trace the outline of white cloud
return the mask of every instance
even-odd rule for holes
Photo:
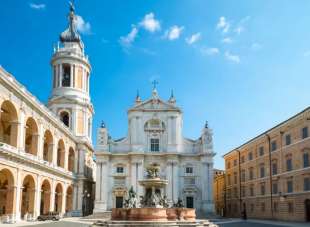
[[[195,43],[201,39],[201,33],[196,33],[194,34],[189,37],[185,39],[188,44],[190,45]]]
[[[239,64],[240,62],[241,61],[239,56],[237,55],[232,54],[228,51],[226,51],[225,54],[226,59],[235,63]]]
[[[126,36],[122,37],[120,37],[120,42],[123,47],[127,47],[127,48],[131,46],[137,36],[138,32],[138,30],[134,25],[132,29]]]
[[[262,47],[263,46],[259,43],[256,42],[251,45],[251,50],[256,51],[260,50]]]
[[[75,18],[76,22],[77,30],[83,34],[91,34],[91,26],[89,22],[85,22],[83,18],[81,16],[77,15],[76,16],[76,20]]]
[[[244,24],[248,21],[250,20],[250,16],[245,16],[247,17],[242,18],[239,22],[234,30],[234,32],[238,34],[239,36],[245,29],[245,28]]]
[[[218,22],[217,25],[217,29],[223,30],[222,31],[223,33],[227,33],[228,32],[230,28],[230,24],[226,19],[226,18],[222,16],[223,17],[220,17]]]
[[[223,38],[221,42],[224,43],[228,44],[233,42],[233,40],[229,37],[225,37],[227,38]]]
[[[46,8],[46,5],[45,4],[41,4],[29,3],[30,8],[37,10],[41,10]]]
[[[310,55],[310,50],[309,50],[305,52],[304,52],[303,56],[305,57],[309,57]]]
[[[182,27],[180,27],[175,25],[173,26],[168,30],[166,32],[164,36],[166,38],[172,41],[173,40],[175,40],[179,38],[181,34],[184,29],[183,25]]]
[[[200,52],[204,55],[209,55],[207,56],[215,55],[219,54],[219,49],[214,47],[208,48],[210,47],[202,47],[200,50]]]
[[[146,30],[150,32],[154,32],[160,30],[161,28],[160,23],[159,21],[155,19],[154,13],[149,13],[144,16],[144,19],[138,24],[141,26]]]

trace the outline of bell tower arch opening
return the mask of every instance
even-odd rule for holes
[[[54,113],[58,115],[61,121],[72,130],[73,134],[87,140],[92,143],[90,131],[92,127],[90,119],[93,117],[93,106],[90,97],[90,85],[89,87],[91,67],[88,57],[84,51],[84,44],[77,29],[75,10],[73,4],[71,4],[68,19],[68,28],[60,34],[60,42],[54,49],[54,53],[51,60],[53,79],[52,93],[49,99],[48,106]]]

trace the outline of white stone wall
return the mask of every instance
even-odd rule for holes
[[[156,163],[160,165],[161,173],[161,177],[168,180],[168,185],[164,188],[164,192],[171,204],[177,202],[178,198],[181,198],[186,206],[186,197],[193,197],[194,201],[194,206],[198,212],[213,212],[212,190],[213,174],[213,158],[214,154],[212,144],[212,131],[208,128],[204,128],[202,132],[202,136],[196,140],[187,139],[182,137],[182,113],[180,109],[168,102],[153,97],[145,102],[137,104],[128,111],[128,136],[119,140],[107,139],[108,132],[108,128],[99,128],[97,136],[96,161],[98,166],[97,177],[97,189],[95,205],[95,212],[100,212],[111,209],[116,206],[116,197],[121,196],[126,197],[126,191],[132,186],[139,196],[144,194],[143,188],[139,184],[139,180],[144,179],[145,171],[146,167],[152,163]],[[159,120],[164,126],[164,130],[160,131],[145,131],[145,124],[153,119]],[[149,138],[155,134],[160,140],[160,152],[151,152],[149,148]],[[115,173],[117,166],[124,166],[124,173]],[[186,167],[193,167],[193,174],[187,174],[185,172]]]

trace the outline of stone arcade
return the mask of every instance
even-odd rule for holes
[[[145,190],[139,183],[147,176],[146,169],[148,165],[155,164],[160,166],[159,178],[167,180],[167,184],[163,188],[163,194],[167,196],[168,201],[170,205],[177,202],[179,198],[183,200],[185,207],[191,208],[195,208],[198,214],[202,214],[213,213],[214,208],[213,203],[212,187],[213,177],[213,158],[214,154],[212,142],[212,131],[206,124],[202,131],[201,137],[196,140],[187,139],[182,137],[182,110],[177,106],[173,93],[167,102],[160,99],[156,88],[154,86],[151,98],[143,102],[138,94],[134,106],[128,110],[128,134],[125,138],[114,140],[109,136],[108,130],[104,123],[98,130],[97,138],[96,157],[97,168],[96,179],[96,196],[94,213],[98,213],[107,211],[113,208],[121,208],[126,197],[129,188],[132,186],[138,197],[145,195]]]
[[[35,219],[38,215],[54,210],[62,215],[85,215],[92,212],[94,196],[94,177],[95,164],[93,160],[93,151],[91,135],[93,109],[89,94],[89,82],[90,64],[84,53],[84,47],[79,35],[76,30],[74,20],[75,16],[73,4],[68,17],[69,21],[68,28],[60,36],[61,44],[55,49],[51,60],[53,81],[52,93],[47,107],[39,101],[22,85],[10,74],[0,67],[0,222],[15,222],[21,219],[30,220]]]

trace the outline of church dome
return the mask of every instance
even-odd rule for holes
[[[60,34],[60,41],[64,43],[65,42],[80,42],[81,40],[80,36],[77,31],[76,24],[76,17],[74,13],[75,9],[74,10],[74,6],[71,2],[70,4],[70,12],[68,18],[69,24],[68,22],[68,27],[65,31]]]

